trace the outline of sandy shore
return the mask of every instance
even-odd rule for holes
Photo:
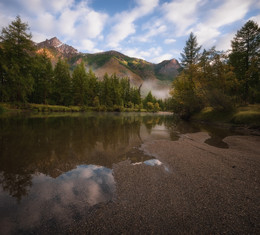
[[[234,136],[225,138],[224,141],[229,144],[229,149],[222,149],[210,146],[204,143],[209,136],[205,133],[183,135],[178,141],[161,140],[144,143],[141,147],[145,153],[154,156],[162,162],[162,166],[150,166],[143,164],[133,165],[128,161],[122,162],[113,166],[117,192],[113,201],[105,204],[100,204],[91,210],[83,220],[67,228],[66,232],[72,233],[109,234],[238,234],[260,234],[260,196],[259,185],[260,177],[259,173],[260,167],[260,136]]]

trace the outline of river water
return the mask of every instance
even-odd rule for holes
[[[68,224],[73,220],[77,221],[85,218],[92,209],[102,203],[106,203],[112,200],[116,190],[116,183],[113,176],[113,165],[126,160],[130,160],[132,164],[161,165],[160,161],[144,154],[138,148],[146,141],[165,139],[174,141],[179,139],[182,134],[203,131],[209,132],[210,137],[205,143],[221,148],[229,148],[222,138],[236,133],[228,128],[218,128],[206,125],[188,123],[180,121],[168,114],[112,113],[79,113],[73,114],[30,115],[26,114],[0,117],[0,234],[25,233],[34,232],[43,225],[51,227],[53,224],[62,226]]]

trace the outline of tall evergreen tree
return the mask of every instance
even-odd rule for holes
[[[241,91],[243,96],[244,101],[248,101],[250,97],[250,91],[257,89],[259,87],[260,83],[259,79],[260,75],[260,29],[257,23],[251,20],[249,20],[237,33],[234,38],[231,42],[232,47],[232,51],[230,55],[230,62],[233,67],[237,77],[239,79],[241,87]],[[251,96],[251,101],[254,102],[255,98]],[[260,100],[260,93],[259,95],[259,102]]]
[[[69,69],[67,62],[60,59],[59,59],[55,67],[54,71],[53,90],[53,100],[55,104],[64,105],[71,105],[72,101],[72,84]]]
[[[53,70],[50,58],[47,55],[46,51],[44,49],[43,54],[37,55],[34,58],[33,74],[34,80],[34,87],[30,102],[44,104],[48,103],[48,99],[50,98],[51,88],[53,76]]]
[[[82,105],[86,104],[87,100],[86,101],[87,91],[87,75],[85,69],[84,63],[82,62],[81,64],[77,65],[73,72],[72,77],[72,84],[73,92],[74,104],[78,105]]]
[[[189,37],[183,50],[183,53],[181,53],[181,63],[184,68],[188,68],[190,65],[195,64],[198,62],[199,56],[199,52],[201,48],[201,46],[198,46],[198,44],[196,36],[191,32]]]
[[[20,17],[18,15],[15,20],[7,27],[3,28],[1,34],[0,38],[0,42],[2,47],[1,63],[1,67],[3,70],[1,73],[1,85],[5,87],[0,90],[5,90],[8,92],[0,95],[6,101],[13,101],[26,102],[28,95],[33,91],[33,79],[31,74],[32,70],[32,59],[31,55],[34,50],[33,42],[31,40],[31,34],[27,32],[29,29],[28,24],[22,22]]]
[[[95,99],[95,97],[100,97],[98,83],[97,78],[92,69],[89,69],[88,73],[87,74],[87,104],[90,106],[96,106],[98,98]],[[94,99],[95,101],[94,103]]]

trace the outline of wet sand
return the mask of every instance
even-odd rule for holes
[[[86,214],[86,218],[78,221],[64,229],[67,233],[110,234],[260,234],[260,192],[259,188],[260,174],[260,136],[234,136],[225,138],[224,141],[229,144],[229,149],[222,149],[207,145],[203,142],[209,137],[207,133],[185,134],[178,141],[158,140],[145,143],[140,147],[145,153],[154,156],[162,162],[162,166],[150,166],[143,164],[133,165],[128,161],[113,165],[113,172],[116,183],[116,194],[112,202],[99,204]],[[61,231],[57,227],[57,232]]]

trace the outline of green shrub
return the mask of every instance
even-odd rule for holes
[[[0,105],[0,114],[4,113],[5,112],[5,108],[4,107]]]
[[[236,124],[245,124],[256,125],[260,125],[260,112],[256,111],[252,111],[248,110],[250,111],[241,111],[235,114],[232,119],[232,122]]]

